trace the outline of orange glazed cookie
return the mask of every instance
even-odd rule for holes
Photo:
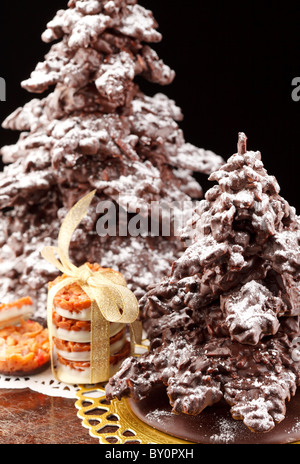
[[[0,330],[0,373],[7,375],[30,375],[39,372],[49,366],[50,358],[50,350],[48,333],[48,329],[43,327],[39,322],[30,320],[25,321],[21,319],[18,325],[10,325]]]
[[[53,301],[52,316],[52,326],[53,342],[57,359],[57,372],[59,379],[67,383],[88,383],[90,378],[91,334],[91,301],[89,297],[78,284],[72,284],[61,289],[55,296]],[[124,324],[116,323],[110,323],[110,376],[115,373],[124,359],[130,354],[130,344],[126,338],[126,332]],[[62,275],[49,284],[49,288],[64,279],[67,275]],[[97,271],[102,268],[97,264],[88,264],[93,271]],[[105,270],[112,271],[106,268]]]
[[[13,324],[18,322],[20,318],[26,319],[33,314],[33,303],[30,297],[24,297],[19,299],[14,302],[5,304],[6,303],[0,304],[0,328],[8,325]]]

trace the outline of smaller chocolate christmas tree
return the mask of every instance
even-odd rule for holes
[[[279,194],[279,186],[275,178],[267,174],[262,162],[260,152],[246,151],[246,136],[241,132],[238,143],[238,152],[229,159],[226,164],[210,176],[210,180],[217,182],[200,202],[193,218],[186,228],[183,239],[190,238],[192,242],[181,257],[174,262],[171,275],[150,289],[140,302],[145,318],[150,319],[149,336],[151,342],[149,352],[137,359],[130,358],[124,362],[121,369],[108,383],[106,390],[108,399],[129,395],[138,400],[145,398],[156,384],[164,384],[174,412],[197,415],[205,408],[224,398],[230,405],[233,418],[242,420],[254,432],[267,432],[285,417],[286,403],[294,394],[299,383],[299,358],[293,354],[295,340],[299,335],[300,293],[300,220],[295,211]]]

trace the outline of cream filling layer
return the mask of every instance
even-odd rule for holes
[[[81,343],[89,343],[91,340],[91,335],[90,331],[83,331],[85,330],[78,331],[72,330],[68,330],[57,327],[53,324],[52,325],[52,332],[53,336],[62,340],[69,341],[71,341]]]
[[[82,321],[90,321],[91,319],[91,305],[89,308],[83,309],[78,312],[73,312],[62,308],[58,306],[53,307],[57,313],[61,316],[66,318],[71,319]]]
[[[52,331],[54,336],[62,340],[78,342],[79,343],[89,343],[91,340],[91,332],[82,330],[78,331],[72,330],[68,330],[57,327],[52,323]],[[110,323],[110,337],[116,335],[119,331],[123,329],[124,324],[116,323]]]
[[[62,350],[55,348],[57,354],[58,354],[63,358],[70,361],[86,362],[90,362],[90,351],[72,352],[70,352]]]
[[[91,371],[90,366],[80,371],[69,366],[64,365],[58,362],[56,372],[58,377],[60,381],[71,384],[90,383],[90,379]],[[114,365],[110,365],[109,376],[112,377],[119,369],[123,361],[123,358],[120,362]]]
[[[56,352],[63,358],[70,361],[86,361],[90,362],[90,351],[78,351],[70,352],[63,350],[55,348]],[[122,349],[125,343],[125,337],[121,339],[110,345],[110,354],[113,355],[115,354]]]

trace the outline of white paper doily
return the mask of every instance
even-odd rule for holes
[[[32,376],[24,377],[20,377],[8,376],[0,375],[0,388],[13,389],[19,389],[28,388],[34,391],[44,394],[48,396],[68,398],[77,398],[76,393],[79,389],[78,385],[73,385],[65,384],[56,380],[53,376],[51,366],[46,371]]]

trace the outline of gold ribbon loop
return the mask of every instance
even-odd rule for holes
[[[119,272],[104,268],[94,272],[85,264],[79,267],[75,266],[69,259],[69,247],[73,233],[87,212],[96,191],[93,191],[85,196],[75,204],[68,213],[61,226],[58,237],[58,247],[45,246],[40,253],[47,261],[68,277],[53,286],[48,292],[47,313],[50,344],[52,352],[52,308],[55,295],[64,287],[76,283],[84,290],[91,300],[92,309],[91,376],[91,383],[106,381],[109,377],[109,359],[110,355],[109,336],[109,323],[114,322],[130,324],[131,343],[133,347],[133,341],[139,342],[141,331],[140,325],[136,320],[139,313],[138,303],[136,297],[127,287],[125,279]]]

